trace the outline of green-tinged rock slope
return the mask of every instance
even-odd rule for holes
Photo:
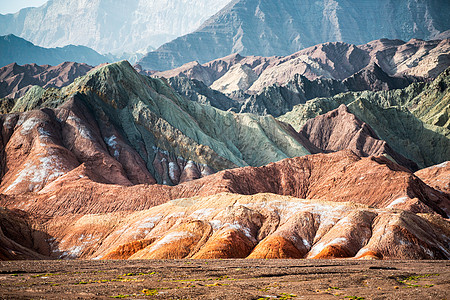
[[[307,120],[335,109],[344,104],[348,107],[349,111],[371,126],[381,140],[385,140],[394,150],[417,163],[421,167],[431,166],[450,159],[450,123],[449,119],[450,105],[450,68],[448,68],[431,83],[414,83],[404,89],[387,91],[373,92],[369,91],[344,93],[328,98],[317,98],[296,106],[292,111],[278,118],[280,120],[291,124],[296,130],[300,130]]]
[[[307,141],[301,141],[298,134],[289,126],[278,121],[271,116],[262,117],[249,114],[239,114],[228,112],[187,100],[175,92],[165,80],[146,77],[138,74],[128,62],[123,61],[99,68],[76,80],[70,85],[60,90],[52,89],[33,88],[23,97],[17,100],[10,112],[15,113],[40,108],[57,108],[74,97],[81,101],[93,114],[100,128],[105,132],[117,130],[122,136],[137,152],[145,162],[150,173],[161,183],[174,184],[179,182],[171,181],[170,173],[176,171],[181,160],[183,167],[193,164],[198,165],[198,169],[207,168],[215,171],[242,166],[260,166],[289,157],[302,156],[312,152]],[[107,144],[114,144],[114,139],[105,134],[104,139]]]

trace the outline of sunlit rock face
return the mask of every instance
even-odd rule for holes
[[[129,1],[109,0],[95,0],[91,1],[79,0],[52,0],[40,7],[24,9],[15,14],[0,15],[0,36],[11,33],[24,38],[39,46],[50,47],[64,46],[70,44],[87,46],[101,53],[115,53],[132,52],[150,50],[181,35],[186,34],[194,30],[207,19],[225,6],[230,0],[190,0],[186,1],[170,0],[133,0]]]
[[[271,56],[288,55],[308,47],[327,42],[344,42],[358,45],[382,38],[397,39],[407,41],[413,38],[430,39],[449,29],[450,24],[445,12],[450,10],[450,3],[443,1],[414,1],[406,0],[396,1],[390,0],[376,1],[340,0],[302,1],[288,0],[278,1],[240,0],[233,1],[194,32],[178,38],[163,45],[143,58],[140,62],[144,68],[154,70],[164,70],[171,69],[192,61],[205,62],[232,54]]]

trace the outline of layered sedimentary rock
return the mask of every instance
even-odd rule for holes
[[[352,89],[372,89],[381,90],[405,87],[412,78],[404,75],[428,78],[435,78],[450,65],[449,56],[450,43],[448,39],[427,41],[413,39],[406,42],[398,40],[380,39],[361,45],[355,45],[339,42],[328,42],[304,49],[286,56],[263,57],[259,56],[243,56],[236,54],[213,60],[203,64],[193,62],[171,70],[153,73],[154,75],[166,77],[183,76],[202,81],[209,86],[216,82],[217,89],[223,85],[237,82],[250,74],[256,75],[257,79],[241,86],[240,90],[258,92],[264,88],[275,84],[282,85],[293,79],[295,75],[302,75],[311,80],[322,78],[341,80],[348,78],[347,86]],[[242,68],[250,68],[245,72],[241,72]]]
[[[418,177],[428,185],[432,187],[445,193],[450,193],[450,165],[449,160],[440,164],[425,168],[416,172],[415,175]]]
[[[417,163],[420,168],[441,163],[450,159],[449,103],[450,99],[449,92],[450,69],[446,69],[432,83],[415,83],[402,90],[372,92],[368,91],[355,93],[346,93],[327,98],[319,98],[308,101],[304,104],[296,105],[292,111],[280,117],[279,119],[292,125],[296,130],[300,130],[305,123],[310,119],[338,108],[341,104],[345,104],[351,113],[371,127],[379,138],[387,142],[396,152]]]
[[[213,195],[218,193],[225,192],[247,195],[262,193],[271,193],[302,198],[341,202],[350,201],[381,208],[387,207],[408,210],[414,212],[435,212],[445,216],[450,212],[450,205],[448,195],[442,194],[428,186],[406,169],[383,157],[361,158],[349,150],[326,154],[319,154],[287,159],[261,167],[248,167],[222,171],[200,179],[183,183],[172,187],[163,185],[140,185],[128,186],[107,184],[92,180],[96,175],[79,167],[48,184],[36,194],[13,195],[16,190],[29,188],[34,183],[24,179],[11,190],[3,192],[12,196],[1,200],[0,205],[10,208],[19,208],[30,212],[48,215],[89,214],[147,209],[174,199],[188,197]],[[5,187],[10,186],[8,182]]]
[[[147,54],[140,62],[145,69],[160,70],[171,69],[192,61],[204,62],[235,53],[246,55],[260,55],[264,56],[287,55],[308,47],[325,42],[345,42],[359,45],[383,37],[393,39],[409,40],[413,38],[427,39],[432,38],[449,29],[450,25],[446,13],[450,8],[447,2],[412,1],[404,0],[398,1],[386,0],[374,2],[352,0],[328,1],[305,1],[300,4],[293,0],[276,1],[272,0],[261,1],[257,0],[234,0],[218,13],[207,21],[196,31],[176,39]]]
[[[1,110],[8,113],[0,115],[0,206],[7,208],[0,211],[0,259],[81,258],[125,259],[224,258],[359,258],[450,259],[449,225],[450,199],[445,182],[448,173],[445,164],[413,174],[415,165],[380,138],[386,131],[413,143],[430,141],[432,148],[422,162],[446,160],[448,138],[447,134],[448,70],[431,83],[416,83],[402,91],[348,93],[307,102],[299,111],[297,106],[291,119],[298,130],[269,116],[260,116],[223,111],[207,105],[211,92],[200,82],[194,82],[197,89],[204,89],[204,97],[193,101],[185,99],[196,95],[180,95],[163,79],[140,76],[126,61],[95,69],[62,89],[33,87],[23,97],[2,103]],[[439,138],[428,133],[414,137],[421,127],[434,129]],[[412,153],[410,144],[401,145],[401,140],[393,144],[406,153]],[[415,120],[412,127],[406,121]]]
[[[70,62],[65,62],[56,66],[44,65],[40,66],[36,64],[25,65],[21,66],[15,63],[10,64],[0,69],[0,98],[18,98],[24,96],[27,91],[33,86],[36,85],[45,88],[55,87],[59,88],[71,84],[76,78],[84,75],[94,67],[88,65]]]
[[[361,157],[374,156],[379,156],[383,155],[414,171],[418,168],[416,164],[395,152],[386,142],[379,139],[376,134],[370,126],[360,120],[348,111],[346,106],[343,104],[337,109],[316,117],[316,118],[308,120],[299,132],[313,144],[321,150],[325,152],[329,152],[349,149]]]
[[[448,40],[427,41],[413,40],[406,43],[398,40],[390,40],[382,39],[358,46],[342,43],[327,43],[314,46],[285,57],[261,57],[232,55],[200,65],[196,62],[187,64],[179,68],[167,71],[152,73],[153,76],[171,78],[175,89],[182,94],[189,95],[190,100],[206,102],[204,98],[212,99],[207,102],[220,109],[232,109],[239,112],[248,112],[261,115],[270,114],[276,117],[288,112],[296,105],[317,97],[330,97],[343,92],[368,90],[377,91],[404,88],[414,82],[433,79],[450,65],[449,54],[450,45]],[[205,87],[192,83],[183,77],[202,82],[218,92],[207,92]],[[219,103],[226,103],[225,107]]]
[[[37,192],[56,179],[73,171],[79,176],[83,175],[82,170],[86,169],[94,181],[124,185],[144,183],[151,184],[155,182],[172,185],[202,177],[224,169],[248,165],[259,166],[288,157],[301,156],[316,150],[307,140],[303,139],[289,126],[277,121],[271,116],[264,117],[234,114],[189,101],[177,94],[165,81],[141,76],[126,61],[99,68],[76,80],[70,85],[59,90],[34,87],[24,96],[8,106],[10,114],[0,115],[2,130],[2,171],[1,192],[9,194],[18,194],[30,191]]]
[[[43,223],[46,233],[53,238],[47,240],[52,253],[46,257],[57,258],[151,259],[184,258],[204,259],[233,258],[343,258],[350,257],[366,259],[450,259],[448,234],[450,230],[448,221],[439,216],[426,214],[416,214],[406,211],[387,209],[377,209],[351,203],[337,203],[312,200],[303,200],[293,197],[270,194],[259,194],[250,196],[222,193],[211,196],[179,199],[150,209],[135,212],[86,215],[69,215],[48,219]]]

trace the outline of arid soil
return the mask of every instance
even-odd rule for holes
[[[344,260],[144,260],[128,261],[118,260],[94,261],[76,260],[54,261],[18,261],[0,262],[0,299],[103,299],[118,298],[141,299],[450,299],[450,261],[366,261]]]

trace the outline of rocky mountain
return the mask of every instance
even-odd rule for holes
[[[101,53],[109,53],[120,54],[124,52],[133,52],[150,50],[181,35],[186,34],[196,29],[205,20],[225,6],[230,0],[188,0],[184,1],[170,0],[129,0],[125,2],[116,0],[95,0],[91,1],[73,0],[49,0],[41,7],[23,9],[14,14],[0,15],[0,35],[14,34],[30,41],[37,45],[45,47],[58,47],[71,44],[87,46]]]
[[[61,178],[79,176],[87,176],[96,182],[123,185],[148,184],[158,183],[174,185],[206,176],[225,169],[247,166],[260,166],[286,158],[316,153],[350,149],[361,156],[384,155],[401,165],[415,171],[418,165],[446,160],[448,137],[435,134],[422,141],[421,138],[397,134],[397,140],[392,138],[388,144],[380,139],[381,135],[372,130],[373,119],[365,124],[345,109],[341,109],[336,118],[318,117],[311,121],[311,127],[327,128],[328,132],[306,130],[297,132],[290,126],[276,120],[271,116],[260,116],[227,112],[189,100],[178,94],[163,80],[139,75],[126,61],[101,67],[74,81],[71,85],[58,89],[44,89],[36,86],[32,88],[21,98],[9,101],[2,101],[2,109],[6,114],[0,117],[2,128],[2,166],[0,192],[10,195],[41,191]],[[423,146],[430,140],[440,146],[435,150],[417,152],[415,147],[398,143],[409,139]],[[382,128],[388,130],[389,126],[384,123]],[[432,104],[428,103],[422,107],[430,108]],[[381,126],[375,123],[375,130]]]
[[[280,117],[279,119],[292,125],[296,130],[300,130],[308,120],[336,109],[342,104],[346,105],[350,113],[354,114],[358,119],[370,125],[377,137],[385,141],[397,152],[418,164],[419,168],[430,166],[449,160],[450,156],[449,97],[450,67],[431,83],[415,83],[402,90],[371,92],[371,91],[343,93],[329,98],[317,98],[298,105],[290,112]]]
[[[62,170],[63,165],[49,176],[33,177],[26,177],[24,172],[12,187],[7,181],[2,186],[2,192],[5,197],[0,204],[9,208],[22,209],[32,213],[50,216],[61,216],[69,214],[94,214],[147,209],[181,197],[209,196],[225,192],[247,195],[262,193],[271,193],[305,199],[323,200],[337,202],[355,202],[380,208],[393,207],[419,213],[439,213],[445,217],[450,208],[448,195],[439,192],[428,186],[406,169],[384,157],[361,158],[348,149],[337,153],[311,155],[284,160],[266,166],[239,168],[223,171],[195,180],[185,182],[174,186],[158,185],[150,179],[143,184],[132,185],[127,181],[119,177],[116,172],[105,178],[105,173],[115,166],[92,168],[85,164],[71,171]],[[115,174],[117,179],[112,183],[104,179],[111,179]],[[29,194],[29,185],[33,185],[34,189]]]
[[[435,179],[445,179],[445,172],[436,177],[426,170],[418,174],[424,181],[399,164],[412,168],[413,164],[380,139],[373,129],[344,106],[309,121],[299,132],[272,117],[227,112],[189,100],[179,94],[164,80],[140,75],[126,61],[96,68],[61,89],[34,87],[22,97],[12,101],[7,114],[0,115],[0,208],[0,259],[85,258],[144,259],[153,258],[335,258],[341,257],[401,259],[446,259],[450,258],[448,215],[450,211],[450,196]],[[418,95],[428,87],[428,98],[422,96],[415,105],[417,115],[427,119],[443,109],[432,100],[446,101],[447,71],[432,83],[412,85]],[[403,103],[413,103],[412,97],[403,99]]]
[[[428,168],[422,169],[416,172],[415,175],[425,182],[426,184],[435,188],[436,189],[441,191],[445,193],[450,193],[450,165],[449,161],[447,161],[442,163]]]
[[[277,117],[292,110],[293,106],[317,97],[330,97],[343,92],[369,90],[377,91],[404,88],[413,82],[433,79],[450,65],[450,40],[426,41],[412,40],[406,43],[396,40],[377,40],[364,45],[357,46],[343,43],[325,43],[301,51],[285,57],[245,57],[234,55],[215,60],[204,64],[190,63],[176,69],[162,72],[153,72],[151,76],[171,78],[170,82],[177,91],[195,101],[203,99],[208,95],[209,103],[221,109],[231,109],[238,112],[249,112],[261,115],[270,114]],[[216,92],[209,92],[201,84],[189,82],[186,78],[201,81]]]
[[[275,84],[284,85],[296,76],[301,75],[311,80],[322,78],[340,80],[349,79],[355,88],[366,89],[366,85],[371,85],[371,88],[382,90],[397,88],[405,83],[395,82],[406,78],[405,75],[427,78],[435,78],[450,65],[450,39],[427,41],[413,39],[407,42],[396,40],[380,39],[361,45],[354,45],[340,42],[319,44],[286,56],[265,57],[255,56],[244,57],[238,54],[231,55],[202,64],[195,62],[188,63],[178,68],[160,72],[152,72],[151,75],[169,78],[176,76],[184,76],[191,79],[196,79],[225,93],[231,93],[238,90],[258,92],[265,88]],[[247,84],[237,87],[238,81],[244,81],[247,77]],[[370,74],[374,76],[373,80],[366,76]]]
[[[27,64],[48,65],[56,66],[64,62],[73,62],[84,63],[95,66],[110,61],[108,58],[85,46],[75,46],[71,45],[55,48],[42,48],[12,34],[4,36],[0,36],[0,47],[1,51],[0,60],[0,66],[5,66],[14,63],[21,65]]]
[[[234,0],[195,31],[165,44],[145,56],[140,63],[145,69],[156,70],[168,70],[192,61],[205,62],[232,54],[271,56],[276,55],[288,55],[307,47],[326,42],[344,42],[354,44],[362,44],[381,38],[408,40],[412,38],[431,39],[450,28],[450,24],[446,13],[450,8],[448,1],[418,1],[404,0],[398,1],[386,0],[374,2],[351,0],[327,1],[306,1],[300,5],[294,0],[273,1],[247,0]]]
[[[2,133],[3,171],[0,191],[9,194],[17,194],[29,191],[39,191],[48,183],[73,170],[79,171],[85,167],[93,172],[93,176],[101,182],[130,185],[140,183],[155,183],[175,184],[204,176],[220,170],[248,165],[259,166],[289,157],[300,156],[316,151],[315,147],[299,135],[289,126],[277,121],[271,116],[263,117],[226,112],[187,100],[176,93],[165,81],[139,75],[127,61],[98,68],[76,80],[70,85],[59,90],[34,87],[27,92],[25,96],[14,101],[7,112],[13,113],[0,117],[4,129]],[[42,176],[36,179],[34,173],[38,169]],[[28,184],[29,180],[38,180],[39,184]],[[44,148],[33,147],[37,143]],[[253,155],[258,150],[259,155]]]
[[[56,66],[31,64],[28,64],[21,66],[15,63],[10,64],[4,67],[0,68],[0,98],[20,98],[33,86],[39,86],[45,88],[55,87],[58,88],[68,85],[73,82],[76,78],[84,75],[94,67],[81,63],[65,62]]]
[[[282,161],[258,168],[249,167],[223,171],[216,174],[175,186],[141,185],[130,187],[96,183],[87,177],[73,176],[60,181],[58,187],[44,190],[37,194],[3,197],[1,204],[10,208],[3,211],[4,224],[22,224],[22,240],[17,226],[2,225],[5,239],[14,246],[18,257],[43,255],[54,258],[172,259],[181,258],[330,258],[348,257],[381,259],[449,259],[449,223],[435,212],[445,215],[450,207],[450,195],[440,193],[427,185],[410,172],[382,157],[361,158],[348,150],[336,153],[311,155]],[[10,209],[18,207],[28,211],[19,218]],[[26,253],[24,248],[33,250],[35,254]],[[41,218],[37,225],[32,219]],[[52,215],[39,217],[36,213]],[[11,246],[2,243],[3,248]]]
[[[391,149],[389,145],[384,141],[379,139],[371,127],[367,124],[361,121],[354,115],[350,113],[345,105],[341,104],[339,108],[309,120],[305,124],[298,132],[301,134],[323,152],[333,152],[346,149],[350,149],[355,153],[361,157],[374,156],[379,156],[383,155],[400,164],[407,167],[411,170],[417,170],[417,165],[413,162],[400,155]]]

